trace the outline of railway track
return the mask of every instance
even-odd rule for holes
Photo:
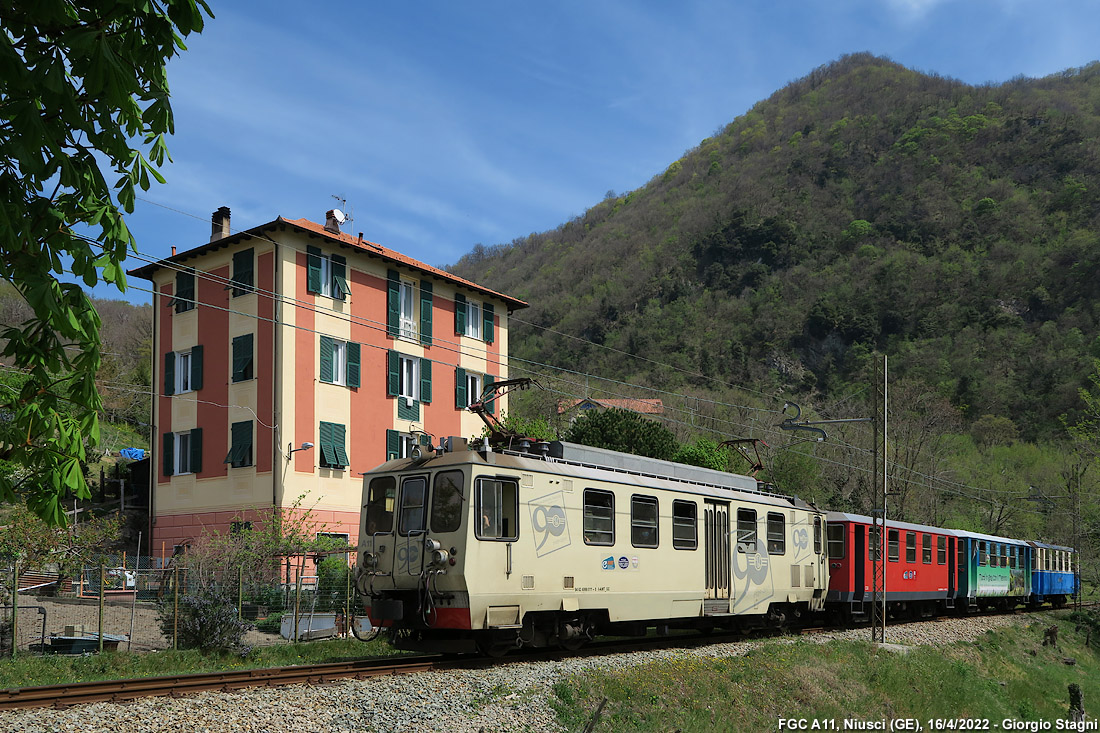
[[[124,702],[142,697],[161,696],[175,697],[205,691],[230,691],[260,686],[277,686],[293,684],[321,684],[347,678],[362,679],[377,676],[407,674],[454,667],[460,663],[432,656],[375,659],[323,664],[127,679],[5,689],[0,691],[0,710],[45,707],[59,708],[95,702]]]

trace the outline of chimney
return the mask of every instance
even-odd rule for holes
[[[175,257],[177,249],[175,245],[174,244],[171,248],[171,255]]]
[[[210,243],[226,237],[230,236],[230,211],[229,207],[223,206],[212,214],[212,227]]]
[[[335,234],[340,234],[340,225],[335,215],[335,210],[328,210],[326,213],[326,222],[324,228],[325,230]]]

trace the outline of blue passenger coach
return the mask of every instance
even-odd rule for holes
[[[1079,576],[1074,572],[1075,560],[1075,553],[1072,548],[1033,541],[1026,542],[1032,549],[1032,577],[1030,603],[1034,605],[1049,603],[1056,606],[1064,605],[1069,597],[1077,592],[1079,584]]]

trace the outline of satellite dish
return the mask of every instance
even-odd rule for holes
[[[333,209],[333,216],[339,224],[344,224],[347,220],[347,216],[339,209]]]

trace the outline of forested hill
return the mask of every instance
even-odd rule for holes
[[[453,267],[454,272],[532,303],[518,318],[583,339],[770,393],[781,390],[809,403],[835,398],[854,382],[867,381],[871,352],[890,354],[892,375],[926,385],[951,401],[969,421],[987,414],[1011,418],[1023,437],[1044,438],[1061,430],[1056,416],[1075,410],[1100,345],[1100,63],[1042,79],[1018,79],[999,85],[975,86],[905,68],[891,61],[862,54],[844,57],[779,90],[628,195],[609,197],[556,229],[501,245],[476,248]],[[513,356],[671,389],[704,388],[706,381],[515,322],[510,346]]]

